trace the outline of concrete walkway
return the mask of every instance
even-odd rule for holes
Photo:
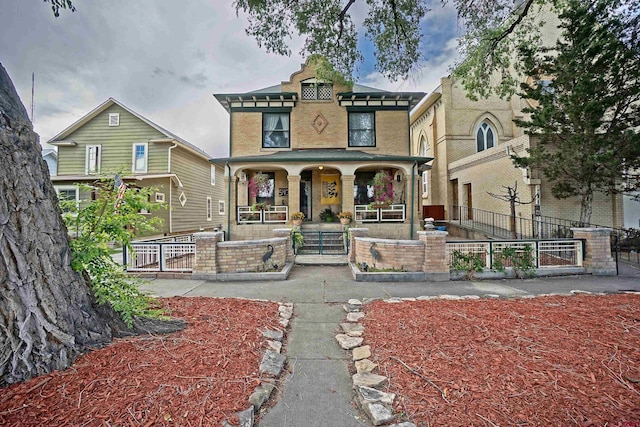
[[[261,420],[260,427],[334,426],[351,427],[370,425],[352,404],[351,378],[349,374],[350,354],[339,347],[334,337],[345,315],[341,305],[351,298],[365,299],[449,294],[510,297],[551,293],[569,293],[572,289],[594,292],[616,292],[628,290],[640,291],[640,269],[621,264],[621,275],[614,277],[575,276],[538,279],[471,282],[405,283],[354,282],[347,266],[296,266],[287,281],[261,282],[213,282],[186,280],[154,279],[148,287],[150,293],[159,297],[178,296],[242,297],[294,303],[294,318],[289,332],[285,353],[288,359],[289,373],[282,379],[276,403]]]

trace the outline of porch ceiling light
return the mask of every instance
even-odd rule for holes
[[[324,168],[325,167],[321,165],[319,166],[318,167],[319,170],[323,170]]]

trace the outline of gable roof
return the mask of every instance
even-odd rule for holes
[[[211,156],[201,149],[155,123],[131,109],[115,99],[111,97],[74,123],[46,142],[55,146],[55,141],[61,141],[83,126],[110,107],[116,105],[120,107],[158,131],[163,134],[168,138],[173,140],[180,145],[196,154],[209,159]]]
[[[42,151],[42,156],[44,157],[51,156],[55,159],[57,159],[57,151],[54,149],[47,148],[43,148]]]

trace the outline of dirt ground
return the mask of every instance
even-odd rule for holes
[[[180,332],[162,336],[145,336],[116,340],[112,345],[79,357],[71,368],[46,375],[0,390],[0,425],[7,426],[220,426],[223,419],[232,419],[233,414],[248,407],[247,399],[260,382],[258,368],[266,343],[257,329],[267,327],[278,327],[278,303],[228,299],[200,298],[170,298],[161,300],[174,316],[187,320],[187,328]]]
[[[366,306],[365,327],[365,343],[371,346],[374,362],[379,364],[378,373],[390,377],[389,391],[397,394],[394,409],[401,419],[412,421],[418,426],[640,426],[640,295],[623,294],[603,296],[549,296],[532,299],[451,301],[447,300],[416,301],[393,304],[378,301]]]

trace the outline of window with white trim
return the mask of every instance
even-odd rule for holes
[[[211,185],[215,186],[216,182],[216,169],[215,165],[211,164],[210,167],[210,177]]]
[[[75,208],[79,207],[79,188],[75,186],[55,186],[54,188],[63,213],[68,213],[74,210],[69,202],[75,201]]]
[[[101,154],[101,145],[91,145],[86,147],[85,164],[85,174],[96,174],[100,172]]]
[[[225,202],[219,199],[218,206],[219,215],[225,215]]]
[[[424,171],[422,174],[422,189],[423,197],[427,197],[428,195],[428,175],[429,171]]]
[[[162,193],[159,192],[155,193],[155,202],[158,203],[164,203],[165,201],[165,193]]]
[[[476,144],[477,152],[480,152],[490,148],[494,147],[495,143],[495,136],[496,134],[491,125],[487,121],[483,121],[478,128],[476,134]]]
[[[207,221],[211,221],[212,219],[212,201],[211,197],[207,197],[206,200],[206,211]]]
[[[109,113],[109,117],[108,122],[109,126],[112,127],[119,126],[119,113]]]
[[[132,164],[132,171],[138,173],[147,173],[148,148],[148,143],[133,143]]]

